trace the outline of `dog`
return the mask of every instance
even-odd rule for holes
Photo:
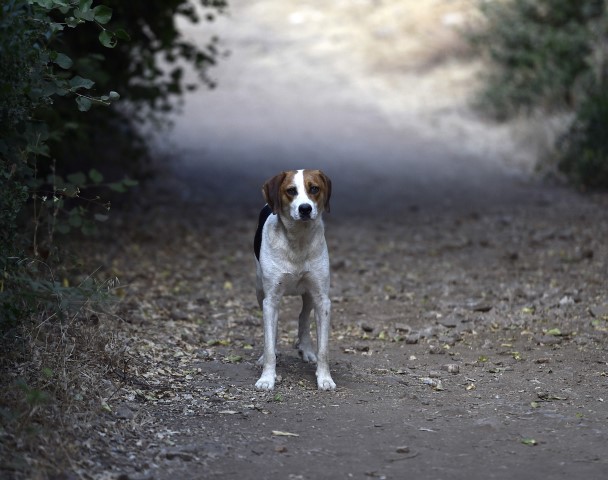
[[[332,379],[329,368],[328,351],[331,302],[329,297],[330,271],[328,251],[325,239],[322,213],[330,211],[331,181],[321,170],[298,170],[279,173],[264,183],[262,190],[266,203],[260,214],[254,242],[254,250],[256,261],[256,292],[258,302],[263,312],[264,340],[264,351],[258,362],[263,368],[261,376],[254,386],[259,390],[274,390],[276,375],[276,349],[279,305],[283,295],[302,295],[303,304],[299,318],[298,337],[296,346],[303,361],[316,364],[317,387],[321,390],[333,390],[337,387]],[[310,314],[313,309],[316,323],[317,349],[315,353],[310,333]]]

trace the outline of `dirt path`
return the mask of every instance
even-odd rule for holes
[[[415,475],[421,478],[603,478],[608,468],[605,446],[608,439],[608,297],[606,287],[608,217],[605,198],[592,200],[567,195],[561,199],[493,212],[481,211],[432,216],[422,210],[392,223],[330,218],[327,222],[333,272],[333,330],[331,342],[331,366],[338,389],[330,394],[316,391],[313,367],[302,363],[293,347],[299,303],[294,298],[285,301],[280,324],[280,382],[273,393],[259,393],[252,387],[260,372],[255,362],[262,349],[261,319],[253,292],[253,272],[250,247],[254,218],[202,215],[193,206],[170,210],[160,208],[120,224],[125,241],[112,256],[112,264],[129,289],[120,313],[127,323],[117,322],[118,343],[125,341],[128,361],[123,377],[110,386],[112,413],[99,416],[94,435],[82,450],[96,460],[94,471],[127,475],[130,479],[209,478],[404,478]],[[444,370],[448,364],[458,365],[458,374]]]
[[[219,21],[218,30],[233,53],[218,69],[219,88],[210,94],[189,98],[171,139],[159,139],[174,160],[176,179],[163,178],[164,195],[157,192],[140,214],[125,214],[115,221],[122,240],[99,254],[126,286],[115,329],[116,344],[124,344],[127,362],[121,375],[107,384],[109,410],[91,421],[91,437],[80,443],[78,456],[90,459],[87,475],[100,478],[145,479],[208,478],[226,479],[419,478],[426,479],[603,478],[607,475],[608,407],[608,202],[603,196],[587,197],[529,182],[524,174],[535,151],[530,144],[512,138],[505,127],[487,125],[467,109],[466,100],[477,64],[468,59],[454,31],[471,3],[463,1],[257,2],[234,0],[232,18]],[[254,363],[262,348],[261,316],[254,297],[251,245],[263,180],[280,169],[304,166],[321,167],[334,179],[333,213],[326,218],[332,268],[333,333],[331,366],[338,389],[330,393],[316,392],[313,367],[301,363],[292,347],[299,303],[288,298],[281,313],[279,374],[283,378],[273,393],[258,393],[253,387],[260,370]]]

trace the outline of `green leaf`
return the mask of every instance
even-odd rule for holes
[[[71,174],[67,175],[67,180],[71,183],[78,186],[82,186],[82,185],[86,184],[86,178],[85,174],[81,172]]]
[[[71,227],[78,228],[82,226],[83,222],[82,216],[78,213],[72,215],[70,215],[68,219],[69,224]]]
[[[52,0],[31,0],[31,3],[36,4],[44,8],[48,9],[52,9],[54,6],[54,1]]]
[[[45,144],[43,143],[39,143],[37,144],[31,144],[27,146],[26,151],[31,154],[36,155],[44,156],[45,157],[49,157],[50,155],[49,147]]]
[[[116,36],[111,32],[107,30],[103,30],[99,35],[99,40],[102,45],[108,48],[113,48],[116,46],[117,42]]]
[[[94,19],[101,24],[105,24],[109,22],[112,16],[112,9],[104,5],[100,5],[93,8],[94,15]]]
[[[64,223],[58,223],[57,225],[56,223],[55,229],[58,233],[65,234],[69,233],[71,229],[71,228],[68,224]]]
[[[239,355],[236,355],[232,354],[226,357],[225,356],[225,360],[230,363],[238,363],[242,361],[243,357]]]
[[[64,69],[68,69],[72,67],[73,63],[73,61],[66,55],[62,53],[57,53],[57,54],[53,61],[62,68]]]
[[[126,192],[126,188],[125,187],[122,183],[116,182],[117,183],[112,183],[108,185],[109,188],[114,191],[122,193]]]
[[[535,446],[539,443],[534,439],[530,438],[526,438],[521,440],[521,443],[525,445],[531,446]]]
[[[553,328],[546,331],[547,335],[557,336],[561,336],[562,334],[561,330],[558,328]]]
[[[72,16],[66,18],[66,23],[69,27],[74,28],[80,24],[85,22],[82,20]]]
[[[127,187],[133,187],[138,185],[140,183],[136,180],[131,179],[127,178],[123,178],[122,183]]]
[[[93,21],[95,18],[94,10],[91,9],[92,4],[92,0],[80,0],[79,7],[74,10],[74,17],[81,18],[88,21]]]
[[[130,35],[123,29],[117,29],[114,33],[115,35],[119,40],[130,41],[131,39]]]
[[[103,176],[99,171],[95,169],[91,169],[89,172],[89,177],[94,184],[99,184],[103,181],[104,177]]]
[[[63,196],[64,195],[68,197],[73,198],[79,197],[78,196],[81,190],[76,186],[71,184],[67,184],[62,187]]]
[[[120,95],[118,92],[114,91],[110,91],[109,94],[109,99],[113,101],[119,100],[120,99]]]
[[[88,221],[84,222],[81,228],[81,231],[84,235],[89,236],[94,235],[98,232],[97,227],[92,221]]]
[[[84,78],[80,76],[77,75],[75,76],[69,80],[69,84],[72,89],[77,89],[81,88],[88,89],[92,88],[95,83],[92,80]]]
[[[89,98],[80,96],[76,98],[76,101],[78,105],[78,109],[83,112],[87,111],[91,108],[92,104],[92,102]]]

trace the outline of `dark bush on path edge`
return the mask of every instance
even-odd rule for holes
[[[105,246],[97,237],[95,244],[84,237],[96,237],[98,225],[108,219],[110,207],[108,191],[120,195],[136,185],[145,167],[148,151],[139,127],[146,121],[160,122],[185,91],[201,85],[212,86],[208,71],[220,55],[214,38],[205,46],[192,45],[180,36],[174,19],[180,15],[192,21],[208,20],[226,5],[224,0],[199,0],[200,10],[187,0],[7,0],[0,2],[0,351],[0,429],[3,433],[0,451],[0,474],[14,478],[45,478],[80,475],[69,473],[73,467],[71,443],[77,436],[93,435],[91,424],[83,419],[110,411],[107,385],[126,369],[130,360],[115,333],[115,319],[110,308],[123,294],[116,279],[100,268],[94,250]],[[196,71],[201,77],[194,85],[186,85],[184,68]]]
[[[200,0],[197,6],[187,0],[111,0],[99,2],[91,0],[9,0],[0,4],[0,313],[0,330],[17,318],[28,315],[41,306],[39,295],[31,295],[31,281],[40,269],[45,272],[66,267],[57,252],[57,237],[76,234],[95,235],[98,223],[107,220],[110,195],[125,193],[144,173],[149,153],[139,128],[145,121],[162,122],[164,114],[172,109],[184,92],[202,85],[214,86],[207,72],[220,56],[216,39],[210,36],[208,45],[194,45],[183,38],[176,27],[176,17],[181,16],[192,22],[209,21],[226,6],[225,0]],[[183,78],[186,67],[198,73],[200,80],[189,86]],[[46,278],[44,297],[55,298],[53,282]]]
[[[608,125],[608,112],[605,93],[608,86],[608,9],[605,0],[495,0],[480,3],[482,21],[469,36],[471,43],[488,63],[483,86],[476,101],[477,106],[483,111],[498,119],[506,119],[518,114],[543,113],[572,113],[574,119],[559,138],[554,159],[558,167],[573,182],[581,187],[608,188],[608,143],[603,133]]]

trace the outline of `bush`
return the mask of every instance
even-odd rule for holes
[[[575,121],[567,133],[562,136],[559,146],[562,153],[559,162],[559,168],[577,185],[592,188],[608,188],[608,90],[604,89],[592,94],[585,100],[577,111]]]
[[[140,127],[147,121],[156,126],[163,123],[165,114],[173,109],[184,92],[203,86],[214,87],[208,68],[214,66],[220,54],[217,38],[210,36],[208,44],[199,46],[183,38],[176,27],[176,18],[180,17],[194,23],[212,20],[217,11],[225,7],[225,0],[197,0],[202,9],[195,8],[194,2],[187,0],[106,0],[102,2],[113,10],[112,20],[107,25],[111,31],[128,33],[129,41],[124,41],[110,36],[112,48],[106,48],[98,40],[98,32],[94,29],[66,29],[58,43],[62,51],[75,60],[72,68],[77,75],[93,80],[100,91],[115,90],[121,94],[120,108],[96,109],[83,115],[73,109],[73,99],[57,98],[46,119],[54,126],[77,125],[76,129],[72,128],[64,129],[61,140],[50,144],[52,157],[60,159],[56,167],[59,173],[70,173],[76,169],[87,170],[93,167],[114,179],[125,173],[141,178],[150,173],[150,155]],[[200,80],[196,82],[186,82],[185,69],[196,71]]]
[[[608,14],[605,0],[493,0],[480,5],[483,20],[478,29],[469,36],[473,45],[490,64],[482,89],[476,102],[480,109],[499,119],[505,119],[521,113],[527,114],[537,111],[548,113],[574,112],[575,119],[559,140],[560,152],[556,160],[560,169],[579,185],[608,188],[607,168],[608,146],[601,132],[602,126],[608,124],[608,110],[605,102],[608,83],[605,54],[608,29]]]
[[[509,0],[484,2],[480,7],[485,21],[480,29],[470,35],[473,45],[490,63],[478,104],[482,109],[500,118],[505,118],[523,111],[528,112],[539,107],[549,110],[555,110],[573,106],[574,85],[590,73],[588,58],[593,49],[592,21],[602,15],[604,10],[603,0]]]
[[[150,116],[168,111],[173,100],[191,86],[185,84],[183,70],[188,64],[203,77],[203,83],[211,84],[206,71],[218,55],[215,38],[203,49],[184,41],[176,28],[175,15],[182,15],[193,21],[199,21],[197,10],[188,0],[136,0],[128,2],[109,0],[103,5],[93,5],[93,0],[8,0],[0,6],[0,316],[7,318],[2,312],[2,306],[16,316],[29,287],[18,279],[31,272],[21,270],[22,260],[31,255],[37,261],[50,261],[56,251],[55,235],[75,233],[95,234],[97,222],[106,220],[110,202],[99,199],[101,190],[123,193],[137,182],[124,177],[125,173],[141,173],[140,164],[148,153],[138,127]],[[201,5],[218,10],[225,5],[224,0],[201,0]],[[109,107],[120,96],[114,89],[119,90],[125,101],[120,109]],[[176,65],[166,73],[159,67],[162,56],[167,65]],[[31,306],[23,305],[23,316],[27,316]]]
[[[88,409],[98,415],[99,399],[106,395],[101,382],[112,372],[126,369],[126,361],[102,312],[115,296],[116,280],[101,281],[66,262],[71,255],[57,249],[57,234],[93,234],[95,222],[106,221],[109,204],[97,197],[100,188],[123,192],[137,182],[124,177],[124,162],[145,154],[145,146],[137,133],[137,122],[147,118],[137,112],[164,112],[172,99],[186,88],[178,66],[166,79],[157,66],[162,51],[177,63],[181,59],[203,74],[215,58],[213,48],[205,53],[181,39],[175,27],[174,16],[177,12],[196,20],[196,12],[187,0],[106,2],[114,6],[114,12],[106,5],[93,5],[93,0],[6,0],[0,3],[0,350],[0,429],[3,433],[0,449],[1,470],[16,478],[63,476],[71,464],[69,454],[62,443],[67,432],[90,429],[86,422],[73,420],[71,413]],[[106,108],[120,96],[113,89],[119,89],[129,104],[121,109]],[[221,0],[203,0],[203,5],[224,6]],[[120,15],[115,24],[110,24],[112,13]],[[91,263],[85,256],[76,262]]]

